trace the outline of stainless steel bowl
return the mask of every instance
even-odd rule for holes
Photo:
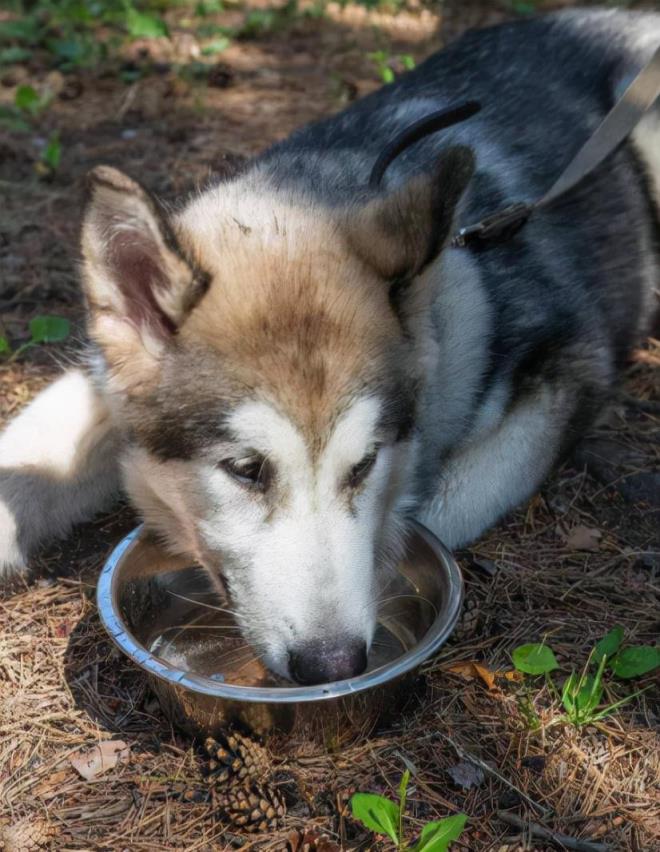
[[[396,712],[410,692],[407,677],[442,646],[452,631],[461,608],[463,585],[459,568],[448,550],[425,527],[413,522],[405,555],[379,613],[378,626],[366,673],[347,680],[312,686],[295,685],[270,676],[217,607],[219,602],[205,580],[203,571],[181,558],[170,556],[139,526],[116,546],[100,574],[97,597],[101,620],[118,647],[151,677],[153,687],[163,708],[175,724],[194,734],[211,735],[230,722],[238,722],[261,734],[272,729],[322,731],[325,739],[337,736],[348,722],[364,731],[386,712]],[[233,655],[242,654],[240,668],[230,661],[227,642]],[[247,665],[247,680],[236,673]]]

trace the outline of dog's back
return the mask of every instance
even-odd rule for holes
[[[329,201],[352,201],[366,187],[370,169],[387,142],[408,125],[432,111],[468,100],[477,100],[482,110],[466,123],[449,128],[414,145],[400,155],[387,172],[387,183],[395,185],[421,169],[427,169],[437,151],[448,144],[469,144],[476,152],[479,169],[463,206],[471,217],[505,197],[537,198],[548,188],[574,153],[576,145],[587,139],[641,66],[649,60],[660,40],[660,14],[599,10],[588,12],[582,9],[470,31],[391,84],[362,99],[339,114],[306,126],[272,147],[256,161],[269,167],[276,183],[290,182]]]
[[[605,11],[562,14],[467,34],[412,72],[332,118],[304,128],[259,157],[238,179],[197,196],[170,224],[159,220],[150,197],[131,181],[110,169],[97,174],[97,193],[87,213],[84,246],[93,335],[107,362],[100,396],[121,408],[121,425],[146,462],[126,465],[134,499],[149,521],[149,504],[172,542],[178,525],[180,548],[204,552],[241,541],[246,549],[235,583],[246,583],[259,538],[269,542],[267,582],[284,588],[272,579],[277,523],[245,535],[245,514],[233,512],[238,528],[218,534],[233,513],[219,512],[223,501],[215,494],[202,524],[197,502],[219,482],[228,492],[232,487],[203,454],[252,386],[286,418],[287,433],[313,454],[332,444],[328,436],[357,398],[363,412],[336,442],[338,452],[355,440],[365,451],[357,469],[364,478],[383,456],[381,481],[388,508],[371,530],[348,499],[344,507],[368,566],[402,514],[412,511],[452,546],[467,542],[536,490],[552,465],[602,404],[627,352],[644,327],[658,275],[657,200],[660,195],[660,127],[657,110],[640,123],[632,144],[625,144],[574,192],[534,217],[513,239],[483,251],[441,249],[452,228],[472,223],[514,201],[534,201],[548,189],[660,42],[660,16]],[[20,421],[0,442],[0,532],[6,531],[0,561],[12,569],[38,539],[28,533],[39,506],[26,503],[21,470],[11,470],[12,454],[21,459]],[[392,163],[379,190],[368,189],[368,175],[380,152],[401,130],[430,112],[468,99],[481,101],[482,111],[466,122],[414,144]],[[344,539],[318,548],[297,522],[307,513],[326,512],[336,485],[316,501],[302,501],[286,535],[286,566],[305,564],[300,547],[331,553],[345,567],[355,556]],[[56,533],[82,514],[84,489],[73,487],[67,515],[51,525]],[[86,442],[82,422],[69,436],[96,457],[102,454]],[[389,438],[361,434],[372,420],[374,429],[388,423]],[[332,536],[339,527],[313,515],[313,526]],[[355,579],[346,567],[341,594],[350,599]],[[94,461],[76,453],[74,477]],[[207,269],[208,290],[188,257]],[[252,426],[275,427],[261,411]],[[180,495],[195,492],[192,510]],[[253,593],[245,597],[259,603],[263,584]],[[274,456],[284,432],[273,437]]]
[[[335,117],[307,126],[270,150],[259,162],[278,186],[288,181],[328,203],[340,204],[365,194],[370,169],[386,143],[409,124],[437,109],[475,98],[482,111],[464,123],[440,132],[408,148],[390,165],[384,183],[394,187],[429,167],[441,149],[452,144],[469,145],[476,153],[477,171],[457,210],[457,225],[471,224],[514,201],[533,201],[541,197],[596,128],[660,41],[660,15],[601,11],[573,11],[469,32],[402,78]],[[529,334],[536,326],[547,339],[568,334],[575,321],[607,329],[615,364],[619,367],[650,311],[652,289],[656,282],[657,241],[655,225],[660,207],[660,103],[635,131],[633,145],[624,145],[577,189],[532,220],[514,243],[483,253],[477,260],[499,320],[492,350],[514,362],[529,348]]]

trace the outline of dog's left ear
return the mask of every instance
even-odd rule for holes
[[[115,168],[102,166],[93,170],[88,177],[89,197],[83,220],[82,236],[83,282],[88,305],[90,337],[100,346],[113,377],[117,379],[121,390],[148,380],[158,367],[159,356],[174,336],[184,319],[204,291],[204,277],[186,260],[165,214],[153,197],[136,182]]]
[[[440,155],[432,171],[414,177],[400,187],[371,199],[362,207],[350,213],[345,227],[349,243],[359,256],[389,282],[409,282],[437,257],[451,233],[455,209],[474,172],[475,160],[471,149],[463,146],[446,148]]]

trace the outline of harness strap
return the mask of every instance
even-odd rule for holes
[[[629,135],[660,95],[660,45],[652,57],[635,78],[589,139],[583,145],[548,191],[538,201],[531,203],[520,202],[510,205],[475,224],[460,229],[451,242],[452,246],[463,247],[475,244],[482,246],[490,242],[509,239],[525,224],[534,211],[546,207],[569,192],[587,176],[593,172]]]

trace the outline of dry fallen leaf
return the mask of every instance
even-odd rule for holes
[[[129,746],[123,740],[107,740],[88,750],[75,752],[70,758],[70,762],[73,767],[84,779],[89,781],[111,769],[119,762],[127,762],[130,752]]]
[[[446,670],[452,673],[457,674],[469,680],[479,678],[485,683],[489,690],[495,689],[495,673],[479,662],[473,661],[463,661],[449,666]]]
[[[483,681],[489,690],[496,689],[496,678],[503,678],[513,681],[517,681],[522,679],[521,673],[515,671],[501,670],[493,671],[483,664],[477,661],[470,660],[458,662],[448,666],[444,669],[451,673],[456,674],[468,680],[479,679]]]
[[[567,548],[574,550],[597,551],[600,547],[600,541],[603,535],[602,531],[596,528],[589,528],[580,524],[571,530],[564,537],[564,543]]]
[[[473,665],[475,670],[478,675],[487,686],[489,690],[495,689],[495,682],[496,672],[492,671],[480,663],[474,662]]]
[[[484,781],[485,776],[481,768],[472,763],[462,761],[446,770],[456,785],[464,789],[469,789],[480,786]]]

